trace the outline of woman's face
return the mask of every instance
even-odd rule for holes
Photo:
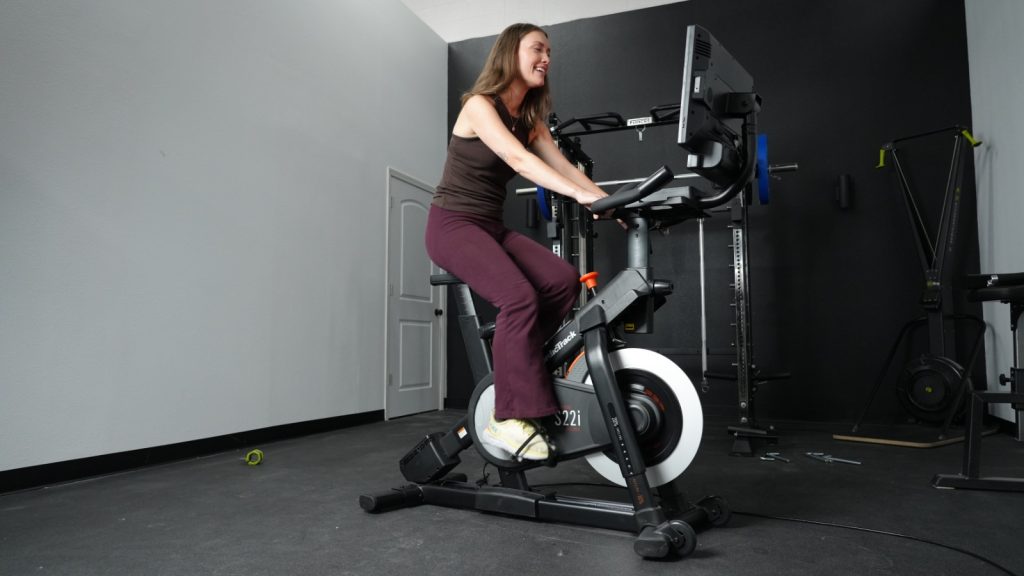
[[[534,30],[523,37],[520,42],[518,51],[520,76],[524,79],[528,89],[543,86],[545,82],[550,62],[550,47],[547,36],[542,31]]]

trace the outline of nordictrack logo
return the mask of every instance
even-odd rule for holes
[[[553,346],[550,352],[548,353],[546,358],[550,359],[550,358],[554,356],[560,351],[564,348],[578,336],[575,331],[571,331],[571,332]]]

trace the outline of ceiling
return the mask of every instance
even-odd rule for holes
[[[673,3],[665,0],[402,0],[404,4],[442,38],[447,43],[468,39],[496,35],[509,24],[520,22],[529,22],[542,26]]]

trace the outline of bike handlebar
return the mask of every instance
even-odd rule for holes
[[[697,210],[707,210],[726,204],[738,194],[754,179],[757,166],[756,130],[757,126],[756,114],[760,107],[760,98],[755,94],[736,94],[741,98],[734,104],[735,112],[734,117],[744,117],[742,129],[741,146],[743,153],[743,161],[733,180],[725,188],[710,196],[695,198],[690,206]],[[613,194],[591,204],[590,210],[597,214],[603,214],[618,209],[647,197],[657,191],[674,178],[672,173],[667,166],[663,166],[638,185],[624,187]],[[777,167],[777,172],[796,170],[796,165]]]
[[[675,177],[667,166],[663,166],[638,184],[625,186],[614,193],[591,204],[590,210],[595,213],[604,213],[608,211],[617,209],[647,197],[660,189]]]

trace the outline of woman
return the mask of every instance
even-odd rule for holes
[[[495,410],[483,434],[483,441],[523,459],[546,460],[550,449],[529,419],[553,415],[558,407],[542,355],[543,344],[569,312],[580,290],[575,268],[530,238],[504,227],[502,219],[506,183],[517,173],[545,189],[570,197],[585,207],[607,195],[562,156],[544,122],[551,108],[547,79],[551,55],[548,37],[537,25],[514,24],[500,33],[473,88],[462,97],[462,108],[454,126],[443,175],[433,200],[426,231],[426,249],[432,261],[464,281],[475,292],[499,309],[492,346],[494,368]]]

